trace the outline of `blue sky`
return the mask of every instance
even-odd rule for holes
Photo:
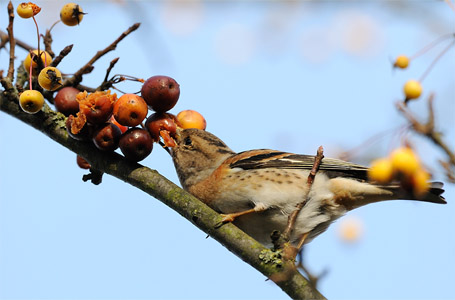
[[[96,87],[104,76],[105,69],[113,58],[121,57],[113,72],[145,78],[160,74],[174,77],[181,85],[181,98],[172,112],[194,108],[206,117],[209,131],[217,135],[236,151],[258,148],[268,148],[313,154],[319,145],[324,145],[326,156],[336,156],[359,145],[375,134],[386,131],[392,132],[375,142],[364,145],[352,160],[367,164],[372,158],[384,156],[400,144],[400,130],[406,121],[396,112],[394,103],[402,97],[401,86],[409,78],[419,78],[444,45],[438,47],[413,62],[407,71],[391,71],[390,59],[400,54],[411,55],[441,35],[454,32],[455,14],[444,1],[350,2],[218,2],[182,4],[169,2],[86,1],[79,3],[88,14],[77,28],[59,24],[53,29],[54,52],[74,43],[73,52],[59,65],[63,73],[72,73],[133,23],[142,22],[140,29],[125,39],[116,50],[97,62],[93,73],[85,77],[84,84]],[[0,299],[287,299],[286,294],[256,271],[159,201],[112,177],[105,176],[100,187],[82,182],[83,171],[76,166],[74,154],[5,114],[0,112],[0,206]],[[453,299],[455,276],[455,224],[454,185],[446,183],[446,206],[402,201],[374,204],[351,212],[304,248],[307,267],[317,274],[327,269],[327,275],[321,279],[319,289],[329,299]],[[425,97],[434,91],[437,125],[454,148],[455,52],[453,47],[439,62],[423,83]],[[433,170],[435,179],[445,181],[436,161],[443,155],[423,138],[408,134],[425,164]],[[164,150],[157,147],[143,163],[178,183],[170,157]],[[42,31],[54,24],[63,1],[41,1],[42,12],[36,17]],[[356,243],[344,243],[339,234],[340,227],[349,217],[360,221],[364,233]],[[32,20],[16,19],[15,36],[31,44],[37,44]],[[422,99],[409,105],[418,117],[426,118],[426,103]],[[138,83],[123,83],[117,87],[127,93],[140,90]],[[6,1],[1,1],[0,27],[7,28]],[[0,67],[6,69],[8,53],[0,50]],[[18,49],[17,56],[21,60],[27,53]]]

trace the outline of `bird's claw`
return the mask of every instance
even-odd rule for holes
[[[215,227],[216,228],[218,228],[227,223],[230,223],[234,221],[235,219],[235,217],[231,214],[220,214],[221,218],[222,217],[221,221],[216,224]]]

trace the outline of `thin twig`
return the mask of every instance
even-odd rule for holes
[[[295,209],[288,218],[288,223],[286,228],[282,235],[285,242],[289,241],[293,230],[295,226],[295,223],[300,212],[307,202],[308,195],[311,189],[315,177],[324,156],[323,153],[323,148],[324,147],[320,146],[317,151],[314,162],[313,166],[307,178],[307,190],[303,196],[303,200],[297,204]]]
[[[52,49],[52,43],[53,41],[52,36],[49,28],[47,31],[46,29],[46,33],[43,37],[43,42],[45,47],[45,51],[47,51],[51,57],[54,57],[55,55]]]
[[[7,28],[10,44],[10,52],[9,65],[7,77],[11,79],[12,82],[14,78],[14,68],[15,48],[16,42],[14,38],[13,28],[14,18],[14,8],[11,1],[10,1],[8,5],[9,24]]]
[[[449,158],[449,162],[455,167],[455,153],[451,151],[450,147],[446,143],[442,138],[441,133],[434,131],[434,120],[433,99],[435,95],[431,94],[428,99],[428,106],[429,114],[427,123],[423,124],[416,119],[412,114],[401,102],[397,102],[396,106],[403,115],[410,123],[415,132],[416,132],[427,137],[431,140],[445,152]]]
[[[73,47],[73,44],[67,46],[62,50],[61,51],[58,56],[57,55],[51,63],[50,66],[55,67],[60,63],[62,59],[70,53]]]
[[[63,86],[73,86],[79,84],[82,80],[82,76],[90,72],[95,68],[91,65],[95,62],[101,57],[107,53],[116,49],[118,43],[122,40],[132,32],[136,30],[140,25],[140,23],[135,23],[118,37],[114,42],[104,49],[99,51],[82,67],[70,78],[64,82]]]

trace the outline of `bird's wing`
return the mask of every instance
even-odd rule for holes
[[[230,159],[230,168],[240,168],[246,170],[268,168],[291,169],[302,169],[309,170],[313,167],[315,156],[311,155],[302,155],[264,149],[265,150],[254,150],[238,153]],[[323,159],[318,170],[324,170],[329,177],[336,177],[340,176],[347,177],[352,177],[361,180],[366,180],[368,167],[363,166],[337,159],[327,158],[323,158]]]

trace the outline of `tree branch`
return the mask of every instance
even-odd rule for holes
[[[5,112],[41,132],[60,144],[83,157],[96,169],[120,179],[140,189],[164,203],[209,235],[218,241],[243,260],[255,268],[265,276],[271,279],[287,293],[292,299],[325,299],[299,272],[293,262],[281,259],[281,254],[266,248],[232,224],[227,224],[219,228],[214,228],[221,220],[220,215],[200,201],[177,186],[154,170],[136,163],[129,162],[122,156],[114,152],[108,153],[99,151],[92,144],[77,141],[68,136],[65,124],[66,119],[62,114],[54,112],[46,105],[43,110],[33,115],[22,112],[18,105],[18,93],[9,78],[2,78],[1,83],[5,90],[0,96],[0,110]]]

